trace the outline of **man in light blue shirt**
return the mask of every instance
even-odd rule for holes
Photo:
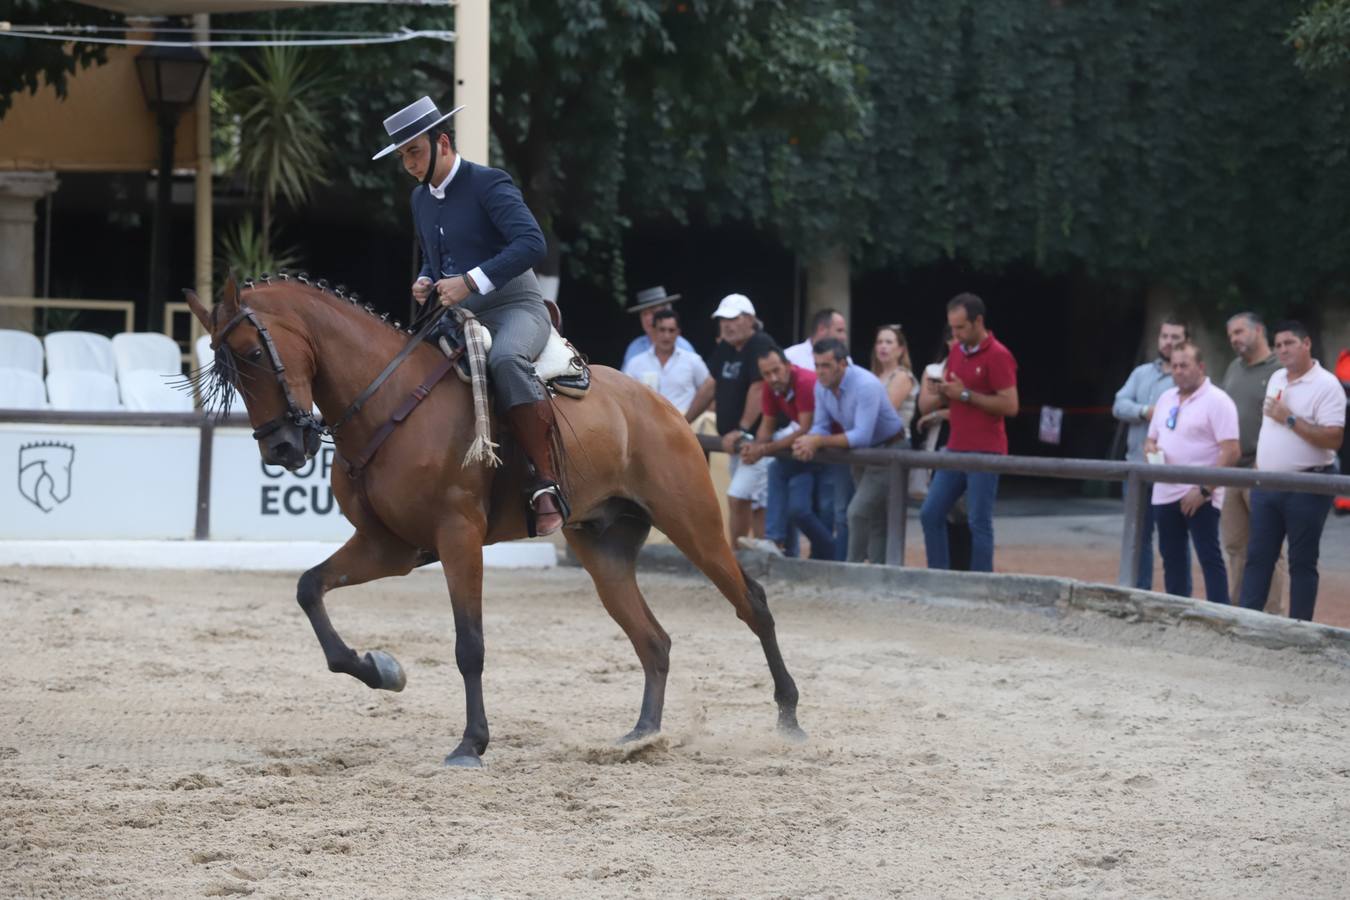
[[[817,377],[815,392],[815,417],[810,431],[793,442],[793,454],[798,460],[810,461],[821,447],[844,449],[875,447],[893,443],[904,437],[905,425],[890,402],[885,388],[877,377],[862,367],[849,364],[847,347],[838,339],[828,338],[817,342],[812,347]],[[889,483],[886,469],[881,467],[862,467],[856,481],[856,490],[848,509],[849,540],[848,562],[885,563],[886,513]]]
[[[681,298],[680,294],[668,295],[662,286],[638,290],[635,302],[629,307],[626,312],[639,314],[640,323],[644,333],[636,338],[627,346],[620,369],[626,368],[633,358],[652,349],[654,345],[655,331],[654,317],[656,313],[672,309],[672,303]],[[676,338],[676,346],[685,353],[697,355],[693,346],[682,336]]]
[[[1126,461],[1145,463],[1144,444],[1157,400],[1174,385],[1169,363],[1172,347],[1189,338],[1187,324],[1175,316],[1167,315],[1161,323],[1157,339],[1158,356],[1134,369],[1121,389],[1117,392],[1112,410],[1114,417],[1128,425]],[[1145,519],[1143,542],[1139,568],[1136,574],[1136,588],[1151,590],[1153,582],[1153,537],[1155,525],[1152,507],[1150,503]],[[1188,574],[1187,589],[1189,594],[1190,585]]]

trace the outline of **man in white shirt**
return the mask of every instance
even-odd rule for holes
[[[687,412],[699,388],[712,380],[708,367],[697,353],[677,346],[680,335],[679,319],[673,309],[657,310],[653,317],[653,343],[652,348],[634,355],[624,366],[622,372],[645,384],[665,397],[683,414]]]
[[[806,340],[788,347],[784,351],[789,363],[814,372],[815,363],[813,351],[814,342],[828,338],[834,338],[848,344],[847,322],[844,316],[836,310],[829,308],[818,311],[812,318],[812,328],[810,337]]]
[[[1310,336],[1302,324],[1288,320],[1274,327],[1274,348],[1282,369],[1272,374],[1267,385],[1264,416],[1258,438],[1255,467],[1260,471],[1338,472],[1337,452],[1343,442],[1346,413],[1346,394],[1338,379],[1312,358]],[[1322,531],[1333,500],[1332,496],[1291,491],[1271,491],[1257,488],[1251,491],[1251,526],[1240,603],[1245,609],[1263,609],[1280,547],[1287,536],[1289,547],[1290,618],[1312,620],[1319,582],[1318,561]]]

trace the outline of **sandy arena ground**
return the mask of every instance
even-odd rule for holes
[[[643,579],[652,605],[675,640],[664,736],[627,750],[608,743],[634,724],[642,679],[632,652],[578,569],[488,575],[486,696],[494,737],[484,771],[442,770],[439,763],[462,729],[462,686],[453,662],[450,610],[439,575],[427,574],[333,593],[329,611],[351,643],[394,651],[409,671],[408,690],[393,696],[327,671],[287,576],[0,570],[0,681],[0,896],[102,897],[785,896],[987,896],[1346,897],[1350,869],[1350,672],[1318,658],[1259,649],[1193,629],[1167,629],[1078,613],[1063,619],[970,606],[930,607],[770,583],[785,655],[801,686],[804,745],[776,739],[769,681],[757,643],[705,581],[661,575]]]

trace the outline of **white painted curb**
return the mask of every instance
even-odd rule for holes
[[[87,540],[0,540],[0,566],[68,567],[81,568],[222,570],[255,571],[303,571],[323,561],[341,546],[340,542],[301,541],[287,542],[221,541]],[[484,547],[484,566],[490,568],[548,568],[557,565],[557,551],[553,544],[541,541],[517,541]],[[439,562],[422,568],[439,568]]]

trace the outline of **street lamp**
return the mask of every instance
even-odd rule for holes
[[[148,105],[156,113],[159,130],[160,152],[156,205],[152,227],[149,291],[146,330],[163,331],[165,295],[169,254],[169,221],[175,134],[181,112],[194,102],[208,63],[207,59],[193,47],[151,46],[137,56],[136,63],[140,84]]]

